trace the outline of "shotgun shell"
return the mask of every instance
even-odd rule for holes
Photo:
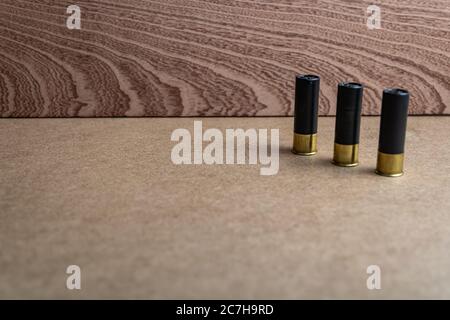
[[[318,116],[319,91],[320,89],[320,77],[313,75],[301,75],[296,77],[295,107],[294,126],[294,134],[293,153],[300,155],[309,156],[317,153],[317,138]]]
[[[403,175],[404,159],[404,150],[407,125],[409,98],[409,94],[407,90],[393,88],[384,90],[383,95],[380,130],[378,156],[376,173],[389,177],[397,177]]]
[[[360,131],[361,115],[363,92],[363,86],[358,83],[341,83],[338,87],[338,93],[336,113],[335,141],[333,163],[336,165],[346,167],[353,167],[359,165],[359,145]]]

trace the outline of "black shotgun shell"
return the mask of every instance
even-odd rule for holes
[[[319,95],[320,87],[320,77],[315,75],[300,75],[296,77],[295,100],[294,131],[294,138],[293,153],[301,155],[313,155],[317,153],[317,138],[318,116]]]
[[[345,82],[338,85],[338,93],[336,113],[336,117],[335,138],[333,163],[339,166],[352,167],[359,165],[359,148],[360,128],[363,93],[363,85],[357,83]]]
[[[383,95],[380,130],[377,167],[376,172],[381,175],[391,177],[395,177],[403,175],[404,153],[407,125],[409,98],[409,92],[402,89],[393,88],[384,90]]]

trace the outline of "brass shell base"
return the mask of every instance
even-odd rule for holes
[[[404,154],[389,154],[378,152],[377,168],[375,172],[379,175],[386,177],[400,177],[404,175],[403,167],[404,163]]]
[[[381,172],[377,170],[375,170],[375,173],[381,176],[386,177],[400,177],[404,175],[404,173],[403,172],[398,174],[386,174]]]
[[[297,155],[306,156],[311,156],[317,154],[317,134],[305,135],[294,133],[294,139],[292,152]]]
[[[359,165],[359,144],[349,145],[344,145],[335,143],[334,148],[334,157],[332,163],[338,166],[345,167],[355,167]]]
[[[342,167],[355,167],[359,166],[359,161],[358,163],[346,164],[337,162],[334,160],[332,160],[331,163],[337,166]]]

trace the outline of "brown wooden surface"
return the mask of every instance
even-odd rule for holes
[[[8,117],[125,116],[219,116],[292,115],[293,80],[296,73],[314,73],[322,76],[321,114],[333,114],[335,109],[336,84],[341,81],[358,81],[366,84],[365,114],[379,114],[381,92],[384,87],[399,86],[412,92],[411,114],[450,113],[450,0],[415,1],[411,0],[377,1],[382,10],[382,30],[368,30],[366,23],[366,9],[372,1],[353,1],[269,0],[265,1],[225,0],[97,0],[0,0],[0,116]],[[66,7],[73,3],[82,8],[82,30],[68,30],[66,26]]]
[[[280,132],[280,170],[277,176],[260,176],[260,165],[174,165],[171,161],[171,152],[176,143],[170,141],[171,132],[183,127],[192,132],[195,119],[1,119],[0,127],[0,299],[296,299],[450,299],[450,140],[448,136],[450,117],[410,117],[405,160],[405,176],[395,179],[385,178],[375,174],[380,119],[364,116],[361,129],[360,167],[343,168],[332,165],[334,118],[319,118],[319,153],[311,158],[292,154],[292,118],[224,118],[203,119],[203,128],[216,128],[223,132],[228,128],[277,128]],[[73,264],[80,266],[82,273],[82,290],[75,292],[66,289],[66,267]],[[367,290],[367,266],[376,264],[381,268],[382,290]]]

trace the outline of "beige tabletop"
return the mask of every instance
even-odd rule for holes
[[[361,166],[351,169],[331,166],[334,126],[334,118],[320,118],[319,155],[307,159],[290,153],[293,118],[218,118],[202,120],[204,128],[280,128],[280,171],[276,176],[260,176],[259,166],[176,166],[171,161],[171,134],[174,129],[187,128],[192,131],[194,119],[86,119],[0,120],[0,298],[262,298],[266,299],[333,298],[450,298],[450,117],[410,117],[407,140],[406,175],[401,178],[385,178],[373,174],[376,161],[379,118],[363,118],[360,152]],[[66,287],[66,267],[77,264],[81,269],[81,290],[69,291]],[[371,264],[381,267],[381,290],[367,290],[367,270]]]

